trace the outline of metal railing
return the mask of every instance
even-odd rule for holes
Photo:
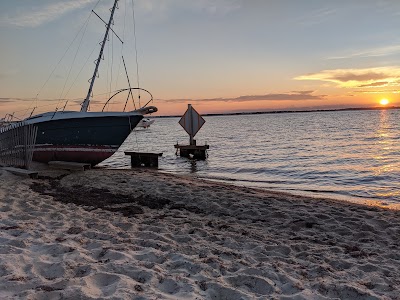
[[[37,134],[37,126],[32,125],[28,125],[23,122],[18,122],[6,126],[0,127],[0,164],[7,166],[19,167],[29,169],[32,161],[33,155]]]

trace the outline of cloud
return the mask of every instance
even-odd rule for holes
[[[384,79],[388,76],[382,73],[368,72],[363,74],[359,74],[348,72],[350,73],[339,74],[333,79],[335,79],[342,82],[357,81],[362,81],[360,82],[366,81]]]
[[[363,87],[383,87],[389,84],[388,83],[387,81],[378,81],[380,82],[375,82],[368,84],[361,85],[359,86],[360,88]]]
[[[17,101],[15,98],[0,98],[0,103],[11,103]]]
[[[196,1],[194,2],[199,10],[205,11],[209,14],[216,15],[226,15],[241,8],[241,1],[235,0],[202,0],[200,1]]]
[[[2,71],[1,69],[0,75],[0,79],[2,79],[14,76],[14,75],[18,74],[18,70],[16,69],[8,69],[10,70],[3,69]]]
[[[200,103],[209,102],[236,102],[259,101],[297,101],[304,100],[302,101],[313,100],[323,100],[327,95],[312,95],[313,91],[294,91],[287,93],[282,93],[259,95],[250,95],[242,96],[231,98],[220,98],[198,99],[168,99],[164,100],[159,98],[157,101],[166,102],[183,103],[190,102],[202,102]]]
[[[362,86],[376,86],[380,85],[384,82],[388,85],[393,85],[397,83],[400,79],[400,67],[379,67],[375,68],[355,69],[346,69],[324,70],[317,73],[313,73],[299,76],[293,79],[300,80],[309,80],[322,81],[334,83],[341,87],[348,88],[356,88]]]
[[[75,104],[80,105],[84,102],[84,99],[80,99],[82,98],[78,99],[72,99],[74,100],[68,99],[70,100],[66,99],[62,99],[62,101],[67,101],[67,100],[71,103]],[[102,101],[104,100],[99,100],[91,99],[90,101],[90,105],[104,105],[106,101],[107,100]]]
[[[371,57],[379,57],[393,55],[399,53],[400,53],[400,45],[391,45],[389,46],[381,47],[364,50],[358,51],[353,51],[349,53],[346,55],[330,57],[329,59],[335,60],[342,59],[366,58]]]
[[[329,8],[325,7],[327,8],[321,8],[311,11],[306,15],[302,16],[296,20],[295,19],[295,23],[296,23],[303,26],[311,26],[322,23],[326,21],[332,16],[334,16],[337,11],[336,9]]]
[[[27,98],[23,98],[5,97],[0,97],[0,102],[4,103],[15,102],[27,102],[31,101],[48,102],[52,102],[56,103],[59,101],[72,101],[74,100],[68,99],[58,99],[60,98],[54,99],[41,99]]]
[[[57,19],[69,12],[83,7],[89,4],[94,2],[96,0],[70,0],[68,1],[61,1],[49,4],[46,6],[33,9],[27,9],[12,16],[6,15],[1,16],[0,24],[3,24],[21,27],[37,27],[43,24],[48,23]]]
[[[396,94],[400,93],[400,91],[398,90],[359,90],[354,92],[357,92],[355,93],[370,94]]]
[[[0,102],[8,102],[23,101],[32,101],[32,98],[22,98],[6,97],[0,97]]]
[[[244,0],[198,0],[194,1],[180,0],[171,0],[167,1],[153,0],[142,0],[135,3],[135,7],[139,7],[145,14],[151,14],[153,17],[156,16],[163,18],[167,18],[175,15],[178,11],[183,11],[190,14],[203,14],[217,16],[224,16],[229,14],[241,8]]]

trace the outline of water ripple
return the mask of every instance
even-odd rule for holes
[[[185,174],[191,174],[216,180],[231,181],[237,184],[251,185],[264,188],[303,192],[323,193],[376,199],[393,203],[400,203],[400,162],[399,158],[400,148],[400,110],[383,110],[381,111],[352,111],[299,113],[205,117],[206,123],[196,137],[198,144],[210,144],[209,158],[205,161],[192,161],[176,156],[173,145],[177,142],[188,143],[188,137],[178,123],[179,118],[160,118],[147,130],[138,129],[133,132],[115,155],[102,164],[106,166],[124,168],[129,167],[129,160],[122,151],[127,150],[163,153],[160,162],[160,169],[169,172]]]

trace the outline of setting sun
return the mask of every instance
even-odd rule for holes
[[[381,99],[380,102],[381,105],[385,105],[389,104],[389,100],[387,99]]]

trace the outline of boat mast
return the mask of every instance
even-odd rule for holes
[[[115,0],[114,4],[111,10],[111,13],[109,21],[106,27],[106,32],[102,43],[101,44],[101,48],[98,59],[97,59],[95,68],[94,73],[90,82],[90,86],[86,97],[83,103],[80,111],[83,112],[87,112],[93,87],[100,63],[100,62],[102,58],[104,49],[107,39],[115,11],[117,4],[119,0]]]

